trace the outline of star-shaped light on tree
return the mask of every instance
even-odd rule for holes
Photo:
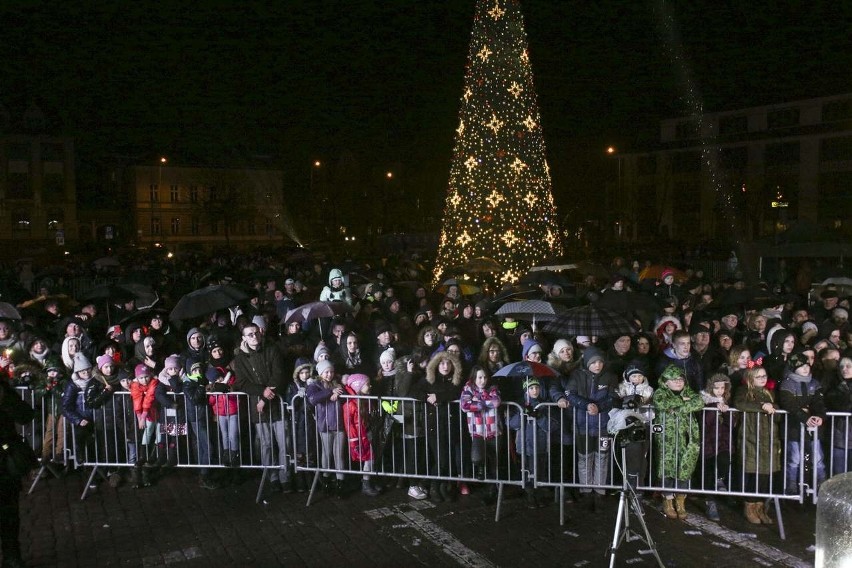
[[[524,49],[521,54],[520,58],[521,60],[525,65],[529,63],[529,57],[528,50]]]
[[[486,200],[492,208],[496,208],[501,202],[505,200],[502,194],[495,189],[486,197]]]
[[[516,174],[520,174],[522,171],[528,167],[526,164],[517,157],[516,157],[510,166],[515,172]]]
[[[521,123],[529,130],[527,131],[533,132],[537,125],[537,124],[532,117],[528,115],[524,121]]]
[[[495,21],[500,19],[506,12],[499,7],[499,2],[495,1],[495,5],[488,13]]]
[[[483,45],[479,52],[478,51],[477,55],[483,63],[487,61],[489,57],[493,52],[485,45]]]
[[[474,156],[470,156],[464,163],[467,168],[469,172],[473,170],[478,165],[478,161]]]
[[[516,100],[524,90],[518,83],[513,81],[508,91]]]
[[[554,234],[551,229],[548,229],[546,233],[545,240],[548,244],[548,245],[551,249],[555,245],[556,239],[556,238]]]
[[[495,135],[498,134],[504,123],[503,121],[499,120],[496,114],[492,114],[491,120],[484,125],[489,128],[493,131]]]
[[[513,229],[509,229],[500,239],[509,247],[513,247],[519,240],[515,235]]]
[[[503,276],[503,281],[506,282],[514,282],[518,280],[519,276],[514,271],[510,269],[510,270],[506,271]]]
[[[449,200],[453,207],[457,208],[461,201],[461,197],[459,196],[458,192],[453,192],[453,193]]]
[[[472,95],[472,90],[468,86],[463,93],[463,98],[466,102],[469,100]]]
[[[471,236],[466,232],[468,231],[463,231],[461,235],[457,238],[457,242],[461,247],[465,247],[468,243],[472,241],[472,240]]]
[[[464,132],[464,120],[460,121],[458,128],[457,127],[456,131],[459,136],[462,136]]]
[[[534,206],[537,201],[538,201],[538,197],[530,191],[531,192],[528,192],[524,198],[524,200],[530,207]]]

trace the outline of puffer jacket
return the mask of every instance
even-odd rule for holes
[[[434,435],[447,435],[446,431],[449,426],[453,432],[457,430],[454,426],[458,424],[459,413],[454,408],[450,409],[450,403],[459,399],[462,387],[462,361],[455,355],[445,351],[436,354],[430,361],[427,367],[425,381],[425,393],[424,401],[431,393],[436,395],[436,405],[426,404],[426,424],[428,433]],[[439,364],[445,360],[451,361],[453,368],[452,375],[446,376],[441,376],[438,371]]]
[[[613,396],[616,386],[616,378],[605,370],[596,375],[587,369],[577,368],[570,376],[567,381],[565,394],[574,412],[575,431],[578,436],[596,437],[602,435],[606,435],[609,412],[613,406]],[[598,407],[598,415],[588,415],[587,406],[593,403]]]
[[[501,434],[501,424],[498,414],[498,409],[501,403],[500,393],[495,384],[485,389],[480,389],[468,383],[464,386],[461,394],[460,403],[461,410],[466,412],[468,429],[471,437],[491,439]]]
[[[328,382],[319,379],[307,385],[306,390],[306,396],[310,404],[314,407],[316,424],[318,432],[334,432],[342,430],[344,427],[342,411],[343,402],[342,398],[332,402],[333,389],[343,387],[335,380]]]

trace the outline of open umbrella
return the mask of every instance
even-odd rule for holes
[[[150,286],[142,283],[128,282],[124,282],[120,285],[134,294],[135,304],[137,309],[143,309],[153,307],[160,299],[158,293]]]
[[[471,274],[501,272],[505,270],[504,266],[494,259],[489,257],[476,257],[468,260],[463,264],[449,268],[448,271],[452,273],[462,274],[465,273]]]
[[[84,302],[89,302],[95,300],[114,300],[123,301],[135,299],[135,293],[123,285],[110,283],[96,286],[81,294],[78,299]]]
[[[302,305],[288,311],[283,322],[285,325],[295,322],[303,323],[309,321],[322,318],[328,318],[353,312],[352,306],[345,302],[336,301],[334,302],[313,302]],[[320,323],[320,337],[322,337],[322,329]]]
[[[170,314],[170,320],[185,320],[204,316],[214,312],[232,307],[247,299],[248,295],[236,288],[228,285],[212,285],[191,292],[180,298]]]
[[[446,294],[450,286],[454,285],[458,286],[460,293],[466,296],[478,293],[482,290],[470,281],[458,280],[454,278],[450,278],[441,283],[438,287],[435,288],[435,291],[441,294]]]
[[[521,361],[509,364],[501,368],[492,375],[496,377],[520,378],[533,376],[536,377],[555,377],[558,375],[556,371],[547,365],[530,361]]]
[[[681,283],[687,281],[687,275],[680,269],[664,265],[652,265],[640,271],[639,278],[640,281],[647,280],[660,280],[663,271],[668,270],[672,271],[675,281]]]
[[[15,307],[8,303],[4,302],[0,302],[0,319],[20,320],[21,316]]]
[[[552,333],[560,336],[565,335],[579,335],[605,337],[609,337],[636,333],[634,324],[618,313],[591,305],[573,308],[561,313],[554,319],[546,323],[543,328],[545,332]]]
[[[852,287],[852,278],[846,277],[836,277],[838,276],[828,278],[821,283],[824,286],[832,285],[839,286],[848,287]]]
[[[16,307],[23,309],[35,310],[36,311],[43,308],[46,302],[51,301],[56,301],[58,305],[60,313],[66,313],[79,304],[72,298],[65,294],[51,294],[49,295],[41,295],[21,303]]]
[[[494,314],[497,315],[508,316],[524,320],[531,320],[534,328],[537,321],[548,321],[554,319],[558,312],[554,305],[546,301],[542,300],[531,299],[509,302],[500,307]]]
[[[561,275],[551,270],[536,270],[530,269],[529,272],[519,279],[518,283],[525,283],[538,285],[543,284],[558,285],[564,287],[568,287],[570,283]]]

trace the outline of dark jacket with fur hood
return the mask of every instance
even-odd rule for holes
[[[446,430],[450,420],[454,425],[459,419],[458,405],[453,405],[451,410],[450,404],[459,399],[463,385],[462,380],[462,363],[459,357],[451,353],[443,351],[436,354],[428,364],[423,389],[426,399],[431,394],[436,394],[436,404],[432,405],[427,402],[426,407],[426,424],[429,434],[447,435]],[[451,361],[453,368],[452,374],[448,376],[442,376],[438,370],[440,363],[445,360]],[[450,427],[455,431],[451,423]]]

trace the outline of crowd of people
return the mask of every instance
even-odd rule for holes
[[[524,455],[534,475],[547,467],[541,457],[556,444],[574,444],[568,478],[581,487],[575,498],[599,508],[611,458],[601,440],[610,436],[609,421],[628,405],[643,423],[663,425],[650,472],[647,441],[629,443],[627,477],[640,486],[649,475],[662,481],[665,514],[673,519],[686,517],[684,487],[726,490],[733,460],[742,465],[746,492],[763,493],[778,487],[798,494],[802,461],[808,456],[819,483],[827,477],[825,454],[831,456],[831,474],[852,469],[850,421],[834,421],[830,432],[826,411],[852,412],[852,328],[848,322],[849,299],[842,289],[825,288],[813,304],[793,293],[749,294],[741,278],[715,283],[688,269],[677,282],[673,269],[645,282],[618,264],[607,283],[588,277],[569,293],[559,278],[488,294],[451,281],[435,289],[406,273],[403,284],[381,274],[356,286],[341,268],[330,268],[322,285],[312,285],[321,268],[238,282],[220,273],[214,283],[246,284],[247,300],[190,321],[170,321],[168,306],[137,310],[133,300],[90,300],[69,308],[50,296],[13,318],[0,319],[0,369],[8,385],[32,390],[46,409],[47,423],[41,450],[42,462],[60,461],[63,422],[84,433],[94,428],[98,409],[114,404],[115,394],[126,390],[130,406],[118,416],[138,434],[120,458],[134,467],[110,469],[109,484],[143,487],[152,483],[154,471],[176,464],[180,436],[191,436],[199,464],[245,465],[239,438],[249,425],[260,447],[259,461],[270,468],[266,481],[274,492],[306,491],[308,481],[289,467],[288,452],[302,465],[316,462],[336,472],[321,479],[331,494],[344,495],[345,470],[357,470],[363,495],[376,496],[383,490],[370,474],[380,468],[385,449],[405,439],[426,439],[422,455],[402,451],[416,472],[422,459],[437,477],[494,478],[492,455],[509,443],[514,455]],[[521,298],[546,300],[562,310],[567,305],[591,303],[611,309],[632,323],[634,331],[604,336],[558,334],[540,321],[534,329],[525,319],[494,315],[504,302]],[[449,500],[471,491],[467,484],[413,478],[399,481],[413,499]],[[289,317],[297,307],[313,301],[335,303],[337,316],[303,321]],[[470,438],[455,448],[438,440],[432,424],[450,424],[462,419]],[[520,360],[549,366],[552,376],[501,377],[500,369]],[[745,517],[752,523],[772,523],[761,500],[745,500]],[[397,441],[378,440],[373,414],[391,416]],[[223,481],[212,468],[200,468],[200,486],[215,490]],[[800,447],[800,425],[819,431],[821,443]],[[417,399],[428,409],[427,416],[392,398]],[[705,501],[705,515],[719,521],[718,506],[712,497]],[[379,407],[353,397],[370,394],[390,398]],[[536,492],[529,483],[524,491],[529,506],[538,506]],[[291,447],[291,423],[306,443]],[[246,393],[249,403],[242,413],[240,400],[232,392]],[[522,412],[504,412],[507,402],[516,403]],[[495,498],[493,484],[483,491],[485,500]],[[520,420],[533,424],[520,436]],[[558,411],[536,411],[545,402]],[[181,393],[185,402],[178,408],[175,395]],[[300,415],[294,422],[282,408]]]

